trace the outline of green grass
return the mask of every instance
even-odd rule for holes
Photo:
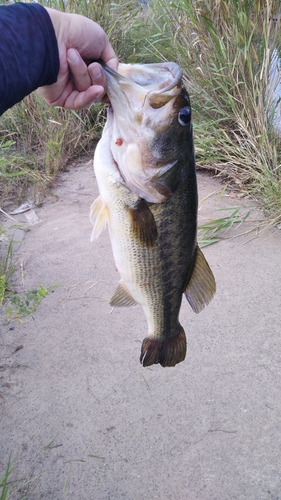
[[[9,295],[11,292],[11,281],[12,277],[15,272],[16,268],[15,264],[13,262],[13,242],[11,239],[8,244],[7,249],[4,254],[0,259],[0,308],[4,301]],[[0,229],[0,236],[4,236],[6,232]]]
[[[9,304],[6,308],[6,317],[9,322],[16,319],[21,320],[34,313],[44,298],[48,295],[50,291],[54,289],[54,286],[46,288],[42,283],[38,288],[32,290],[28,290],[19,294],[10,294],[8,300]]]
[[[198,230],[198,242],[201,248],[209,246],[222,240],[227,239],[228,236],[227,231],[234,226],[238,227],[242,225],[249,218],[251,211],[248,211],[245,215],[241,215],[241,207],[229,207],[227,208],[222,208],[217,210],[223,211],[230,212],[229,214],[223,217],[209,220],[209,221],[199,225]]]
[[[9,491],[8,483],[9,475],[11,474],[12,470],[11,461],[11,457],[9,457],[6,469],[4,472],[4,473],[0,479],[0,487],[1,493],[0,500],[6,500],[8,499]]]
[[[0,163],[0,195],[2,202],[2,206],[9,203],[12,199],[18,204],[26,199],[26,195],[36,198],[35,192],[42,199],[47,188],[51,186],[59,171],[64,170],[68,162],[72,161],[81,155],[92,154],[94,145],[98,138],[100,127],[95,128],[96,121],[99,115],[100,106],[96,106],[94,111],[76,113],[74,112],[48,106],[37,94],[33,93],[4,114],[0,119],[0,151],[2,155]]]
[[[13,278],[19,266],[17,264],[14,260],[13,251],[13,238],[10,234],[12,229],[21,226],[16,226],[10,227],[8,231],[3,229],[3,228],[0,224],[0,242],[1,246],[0,261],[0,310],[3,310],[7,321],[17,320],[21,321],[28,316],[34,313],[42,301],[48,294],[51,291],[58,286],[58,284],[47,288],[44,285],[40,284],[36,289],[23,291],[17,294],[14,290]]]

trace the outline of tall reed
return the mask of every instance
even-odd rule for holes
[[[158,38],[154,36],[150,41],[150,49],[161,58],[161,47],[169,45],[171,49],[167,55],[167,48],[162,56],[172,58],[183,68],[185,83],[192,97],[197,164],[202,167],[211,168],[232,180],[242,189],[258,197],[274,217],[281,218],[281,178],[280,131],[276,130],[274,117],[278,100],[274,91],[281,79],[280,64],[276,71],[275,81],[270,80],[273,62],[278,60],[280,52],[280,22],[278,18],[279,0],[180,0],[174,3],[160,0],[153,3],[154,17],[158,30]]]

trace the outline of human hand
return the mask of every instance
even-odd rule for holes
[[[102,102],[106,93],[105,87],[106,81],[104,73],[101,67],[98,63],[93,63],[86,65],[92,61],[101,58],[113,69],[117,70],[118,64],[118,60],[113,49],[110,44],[107,36],[101,27],[93,21],[85,17],[75,14],[71,14],[60,12],[46,7],[52,21],[56,35],[58,44],[60,67],[57,82],[51,85],[45,86],[38,89],[39,94],[45,99],[47,103],[53,106],[61,106],[65,108],[78,110],[88,106],[94,102]]]

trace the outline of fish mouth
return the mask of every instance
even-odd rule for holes
[[[127,105],[132,106],[132,94],[137,95],[142,103],[142,108],[148,99],[148,105],[155,109],[162,107],[181,93],[181,87],[182,70],[175,62],[153,63],[144,65],[138,64],[120,64],[117,72],[105,64],[104,61],[98,60],[103,68],[106,76],[107,84],[107,92],[113,108],[117,105],[117,101],[127,101]]]

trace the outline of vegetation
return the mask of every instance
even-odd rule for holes
[[[220,241],[226,238],[227,231],[234,225],[239,226],[243,223],[246,222],[250,214],[250,210],[244,215],[240,214],[240,207],[229,207],[221,209],[218,210],[229,212],[226,216],[209,221],[202,224],[198,227],[198,242],[201,248],[211,245]]]
[[[161,59],[162,47],[166,47],[165,58],[174,58],[183,69],[185,84],[192,96],[197,166],[214,170],[234,182],[237,188],[256,197],[275,222],[281,220],[281,159],[280,124],[278,129],[279,98],[274,91],[280,80],[280,22],[278,18],[280,2],[276,0],[219,0],[215,2],[208,0],[180,0],[175,2],[155,1],[155,15],[158,34],[150,39],[150,52],[155,52]],[[273,66],[277,69],[273,77]]]
[[[4,473],[0,479],[0,483],[1,493],[0,500],[6,500],[8,497],[9,492],[8,489],[8,480],[10,473],[11,475],[12,469],[11,462],[9,457],[8,463],[6,469]]]
[[[12,246],[12,239],[8,244],[5,254],[0,260],[0,305],[1,307],[4,301],[9,295],[10,291],[10,285],[11,279],[15,271],[16,266],[14,265],[12,255],[13,257]],[[6,233],[0,228],[0,236],[2,236]]]
[[[39,285],[38,289],[32,290],[28,290],[20,294],[11,294],[9,297],[9,304],[6,309],[6,316],[8,321],[16,319],[20,320],[28,316],[33,314],[42,301],[48,294],[52,290],[58,285],[47,288],[43,285]]]
[[[7,231],[3,230],[0,225],[0,241],[7,240],[7,247],[0,257],[0,308],[4,303],[9,302],[5,310],[5,314],[7,321],[16,320],[14,319],[21,320],[28,316],[33,314],[42,301],[48,294],[51,291],[59,285],[57,284],[47,288],[44,285],[40,284],[37,289],[24,291],[17,293],[13,290],[13,278],[17,268],[13,258],[13,239],[6,235]]]

